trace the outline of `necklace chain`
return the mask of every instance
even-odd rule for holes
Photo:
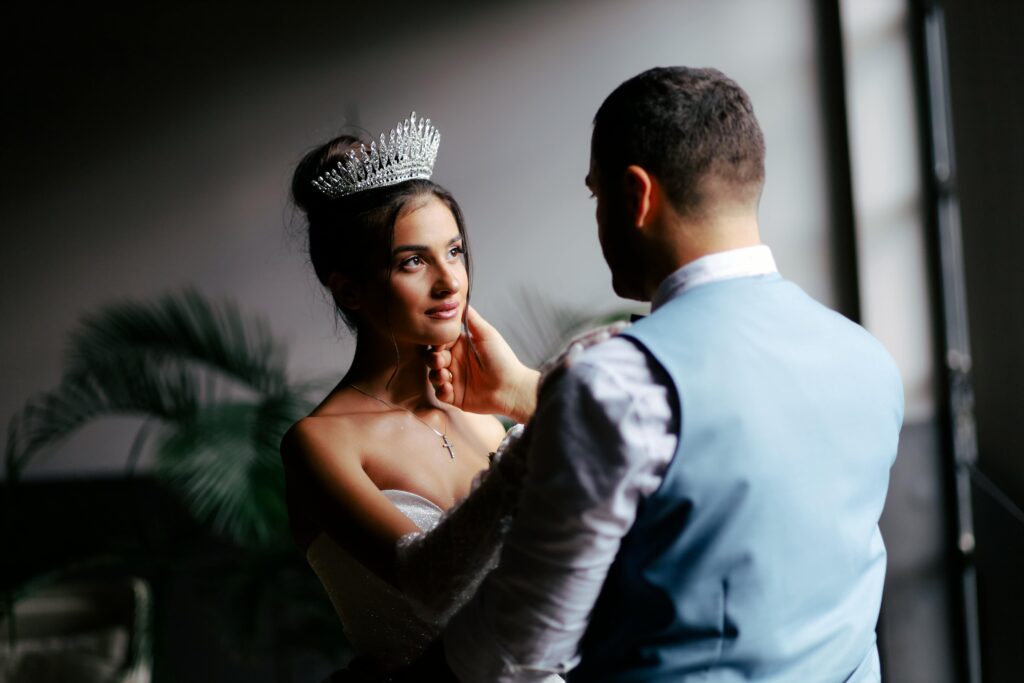
[[[444,431],[440,432],[409,409],[386,400],[368,392],[353,383],[347,384],[360,393],[366,396],[394,409],[407,411],[411,416],[429,429],[442,440],[442,447],[446,449],[451,459],[455,459],[454,446],[447,436],[447,415],[445,421]]]

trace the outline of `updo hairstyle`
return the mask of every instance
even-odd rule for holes
[[[313,186],[312,181],[336,167],[349,151],[358,149],[365,141],[351,135],[341,135],[307,153],[297,166],[292,179],[291,190],[293,203],[304,213],[308,227],[308,254],[317,277],[324,286],[328,286],[331,274],[337,272],[360,283],[386,283],[391,277],[395,221],[408,209],[413,209],[430,196],[438,197],[451,211],[462,239],[467,272],[470,272],[470,255],[463,214],[451,193],[431,180],[416,179],[381,188],[363,191],[339,198],[329,198]],[[337,308],[346,326],[357,334],[360,322],[358,312],[345,307],[336,300]]]

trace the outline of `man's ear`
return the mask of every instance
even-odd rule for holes
[[[362,297],[362,288],[354,279],[337,272],[333,272],[328,279],[328,286],[332,293],[334,300],[339,307],[350,310],[359,310]]]
[[[628,214],[635,227],[643,228],[650,218],[653,196],[655,192],[654,181],[648,172],[640,166],[630,165],[625,169],[623,181]]]

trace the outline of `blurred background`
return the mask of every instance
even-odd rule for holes
[[[353,347],[307,262],[303,226],[287,199],[291,173],[304,152],[352,124],[375,135],[415,112],[434,120],[444,135],[434,177],[456,195],[467,216],[475,260],[473,303],[529,356],[535,358],[582,321],[637,307],[614,296],[600,252],[586,187],[591,118],[605,96],[623,80],[653,65],[717,66],[749,91],[769,150],[760,224],[784,275],[877,335],[898,361],[906,388],[906,421],[882,524],[890,560],[878,637],[887,681],[1020,681],[1024,675],[1024,475],[1019,446],[1024,436],[1024,267],[1024,104],[1019,75],[1024,67],[1024,4],[1013,0],[595,0],[385,3],[222,3],[22,5],[4,11],[0,287],[0,413],[7,422],[0,548],[4,594],[0,680],[314,682],[345,661],[348,651],[323,592],[285,537],[276,449],[281,432],[344,373]]]

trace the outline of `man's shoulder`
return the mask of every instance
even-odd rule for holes
[[[650,381],[652,357],[648,351],[636,340],[629,336],[626,329],[627,334],[619,334],[587,348],[566,365],[565,372],[575,381],[590,384],[596,381],[612,381],[618,384],[646,383]]]
[[[541,366],[541,387],[551,386],[570,373],[573,381],[585,380],[589,377],[606,372],[614,372],[618,367],[626,368],[643,363],[643,354],[635,343],[620,334],[630,326],[624,320],[585,332],[574,337],[560,351]]]
[[[545,390],[558,394],[565,400],[575,401],[585,394],[598,404],[608,403],[646,401],[656,394],[664,400],[665,393],[671,382],[665,370],[643,345],[626,335],[617,335],[611,338],[589,347],[558,367],[557,371],[548,375],[544,383]]]
[[[623,334],[619,334],[599,344],[589,347],[576,360],[576,364],[582,364],[593,368],[614,370],[644,364],[647,354],[639,343],[628,334],[628,327]]]

